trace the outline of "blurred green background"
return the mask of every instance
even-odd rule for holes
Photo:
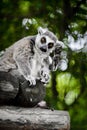
[[[66,47],[62,55],[63,55],[63,59],[61,63],[61,65],[57,71],[52,73],[51,76],[51,80],[47,87],[46,100],[49,105],[54,108],[60,110],[65,110],[69,111],[71,120],[71,130],[87,130],[87,1],[85,0],[0,0],[0,51],[3,50],[12,44],[16,41],[28,35],[33,35],[37,33],[37,28],[40,26],[49,28],[52,31],[56,34],[59,39],[63,41]]]

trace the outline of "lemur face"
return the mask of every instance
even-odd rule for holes
[[[41,54],[45,54],[43,55],[47,54],[46,55],[51,53],[55,48],[55,47],[58,43],[61,47],[60,42],[61,41],[58,41],[57,37],[51,32],[47,29],[44,29],[40,27],[38,30],[38,33],[36,37],[35,45],[37,49],[40,53]]]
[[[51,53],[54,48],[55,44],[55,42],[51,37],[46,34],[47,31],[48,33],[48,30],[46,29],[42,29],[41,26],[38,30],[38,35],[37,35],[35,43],[37,45],[35,45],[39,52],[40,50],[41,54],[47,54]]]
[[[42,50],[42,53],[49,53],[53,50],[54,46],[54,44],[55,44],[53,40],[51,40],[48,36],[42,35],[44,36],[41,36],[38,46],[41,52]]]

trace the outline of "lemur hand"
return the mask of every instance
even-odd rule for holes
[[[29,80],[30,85],[28,86],[36,85],[36,81],[34,77],[29,75],[27,78],[28,82]]]
[[[46,84],[49,82],[50,78],[50,77],[49,73],[45,72],[47,71],[41,70],[41,82],[45,83]]]

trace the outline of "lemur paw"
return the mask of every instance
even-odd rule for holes
[[[34,77],[32,76],[28,76],[27,80],[29,81],[29,86],[36,85],[36,81]]]
[[[41,74],[41,82],[42,82],[46,84],[48,83],[50,79],[50,75],[46,72],[45,73],[42,69]]]

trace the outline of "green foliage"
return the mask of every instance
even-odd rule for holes
[[[80,85],[79,80],[75,78],[69,73],[62,73],[58,75],[57,76],[57,80],[56,78],[57,85],[56,83],[56,88],[59,94],[60,95],[58,95],[60,100],[64,100],[65,98],[65,102],[67,105],[71,105],[75,100],[78,96],[80,92],[79,93],[80,89]]]
[[[67,65],[66,69],[62,70],[57,70],[56,72],[52,73],[52,77],[50,82],[47,86],[47,90],[46,99],[47,103],[52,107],[56,109],[67,110],[70,112],[71,120],[71,129],[74,130],[86,130],[87,128],[87,124],[86,126],[87,120],[87,105],[86,101],[87,95],[87,1],[85,0],[63,0],[59,1],[55,0],[45,0],[47,1],[41,0],[9,0],[1,0],[0,3],[0,51],[3,50],[12,44],[16,41],[28,35],[34,35],[37,33],[37,29],[39,26],[46,27],[47,27],[57,35],[60,40],[64,41],[66,47],[65,51],[66,55],[65,57],[65,61]],[[85,39],[85,43],[84,45],[84,40],[82,39]],[[1,56],[3,52],[1,52],[0,54]],[[80,43],[79,46],[78,47],[78,43]],[[81,44],[82,47],[80,47],[80,44]]]

